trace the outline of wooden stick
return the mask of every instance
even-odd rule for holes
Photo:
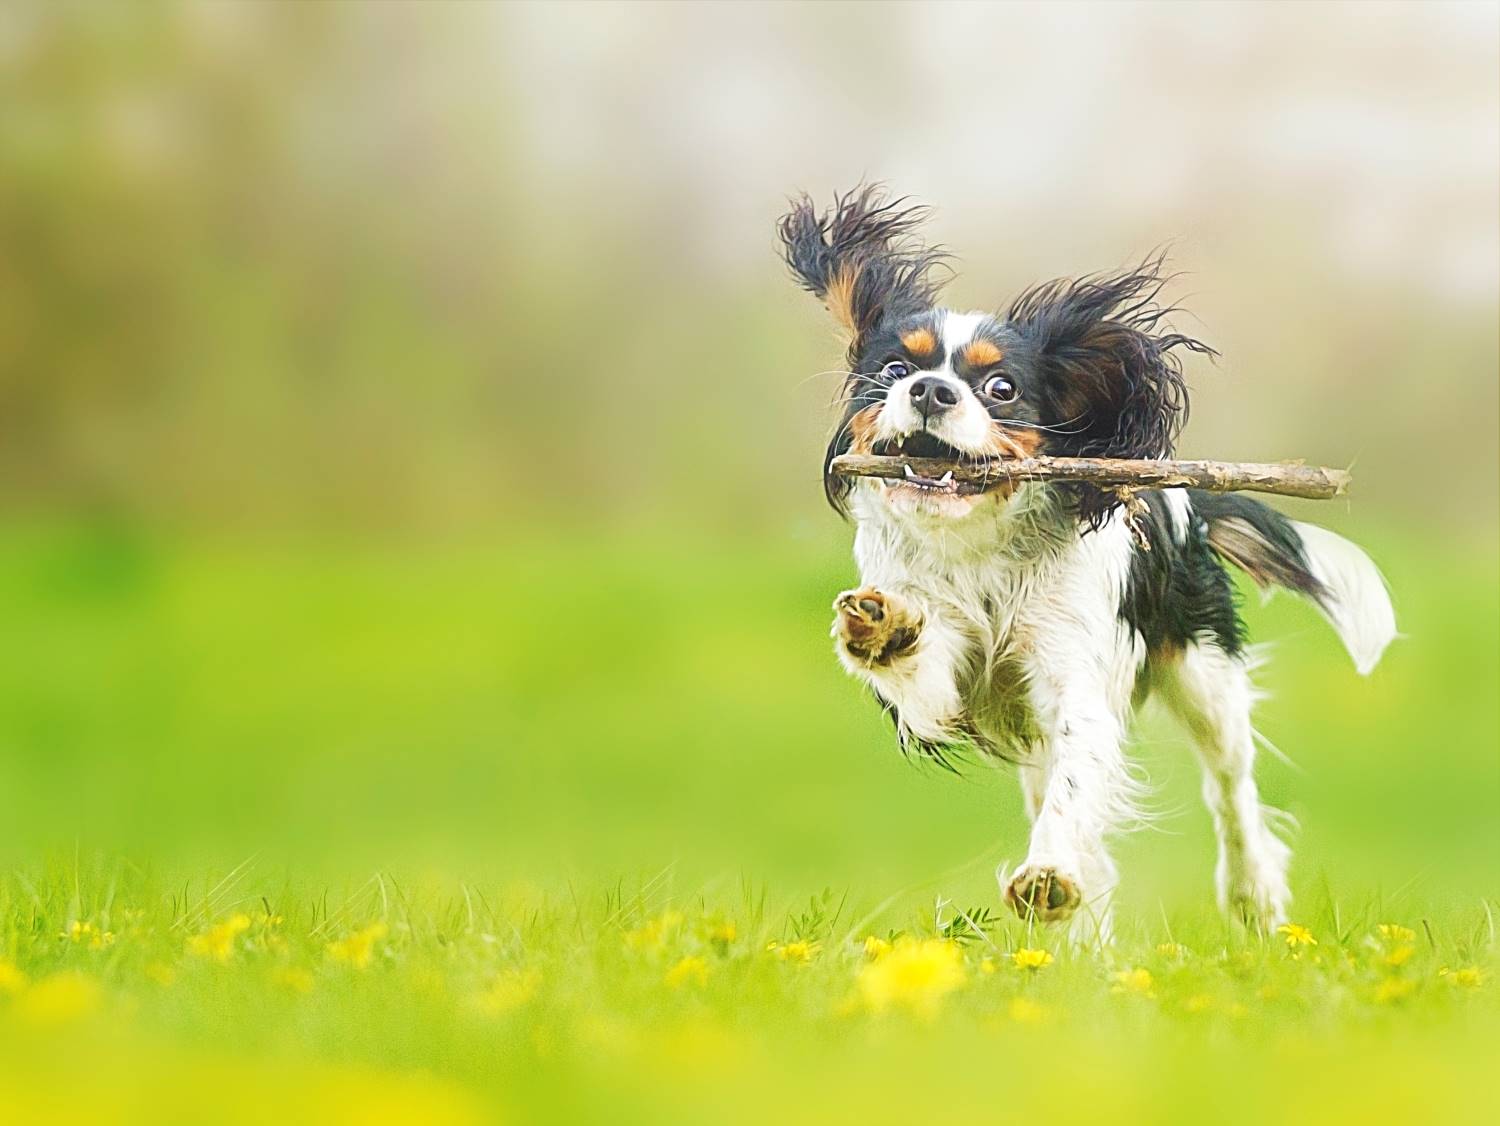
[[[830,470],[840,476],[902,479],[910,473],[934,481],[951,471],[954,481],[995,487],[1018,480],[1034,480],[1076,482],[1127,489],[1145,489],[1184,486],[1216,492],[1251,491],[1323,500],[1345,494],[1352,479],[1348,471],[1307,465],[1300,462],[1242,463],[1194,460],[1185,461],[1039,457],[1020,459],[995,458],[984,461],[957,463],[936,459],[847,454],[835,458]]]

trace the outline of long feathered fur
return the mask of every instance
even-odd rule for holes
[[[1036,345],[1052,376],[1047,385],[1058,398],[1055,407],[1061,417],[1078,419],[1070,434],[1060,435],[1050,451],[1059,455],[1150,459],[1171,456],[1177,436],[1188,417],[1188,393],[1176,349],[1216,357],[1216,350],[1190,336],[1161,328],[1163,320],[1177,309],[1158,305],[1157,298],[1170,277],[1164,274],[1165,254],[1158,254],[1133,269],[1041,284],[1023,292],[1010,304],[1005,318]],[[1097,488],[1074,486],[1064,490],[1075,499],[1081,520],[1092,531],[1120,502],[1114,494]]]
[[[914,233],[930,214],[928,207],[909,205],[905,198],[891,199],[883,185],[866,185],[836,197],[832,208],[821,215],[807,195],[793,200],[790,211],[777,225],[785,261],[803,286],[823,301],[848,336],[851,362],[858,355],[861,339],[885,318],[931,306],[940,287],[932,272],[950,257],[942,248],[926,246]]]

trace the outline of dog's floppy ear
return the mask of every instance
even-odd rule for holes
[[[887,316],[921,311],[932,303],[939,286],[929,278],[930,270],[948,256],[941,250],[923,245],[912,232],[928,216],[928,208],[907,205],[904,199],[891,200],[879,184],[863,186],[836,198],[832,209],[820,215],[806,195],[793,202],[792,210],[779,221],[778,230],[786,262],[804,287],[821,299],[849,338],[851,356],[857,355],[861,340]]]
[[[1188,410],[1188,393],[1175,348],[1215,356],[1214,349],[1186,335],[1160,330],[1162,320],[1175,309],[1157,306],[1156,298],[1167,279],[1162,276],[1164,256],[1157,256],[1131,271],[1048,283],[1021,294],[1006,313],[1016,330],[1036,344],[1042,369],[1044,390],[1055,424],[1048,451],[1062,455],[1150,459],[1170,456]],[[1112,494],[1083,486],[1075,491],[1081,517],[1095,529],[1119,502]]]

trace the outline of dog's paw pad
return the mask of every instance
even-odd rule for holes
[[[1061,921],[1072,915],[1082,901],[1077,881],[1052,868],[1028,866],[1014,876],[1005,890],[1005,900],[1022,919],[1034,918],[1043,922]]]
[[[863,659],[880,661],[908,648],[915,642],[919,624],[898,598],[869,587],[841,593],[834,603],[835,615],[834,633],[854,655]]]
[[[882,626],[887,617],[885,595],[873,589],[867,588],[857,591],[847,591],[841,594],[835,603],[835,610],[838,616],[837,624],[840,634],[847,640],[862,643],[867,642],[882,633]]]

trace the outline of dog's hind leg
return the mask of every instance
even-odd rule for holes
[[[1286,873],[1291,851],[1272,831],[1254,779],[1255,744],[1250,714],[1256,695],[1245,660],[1209,643],[1187,645],[1179,659],[1158,671],[1159,686],[1163,700],[1188,728],[1198,749],[1204,770],[1204,795],[1216,828],[1219,850],[1216,881],[1221,908],[1267,931],[1285,920],[1290,900]]]

